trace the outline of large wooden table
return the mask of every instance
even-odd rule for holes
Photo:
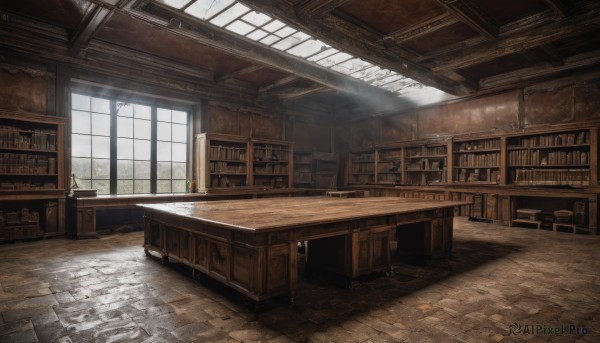
[[[256,301],[287,294],[292,302],[296,294],[298,271],[298,242],[308,241],[307,267],[331,271],[351,280],[361,275],[377,272],[391,272],[390,242],[394,237],[394,231],[402,232],[402,225],[414,226],[421,222],[421,235],[405,237],[399,234],[399,240],[410,239],[409,245],[431,258],[448,257],[452,246],[453,222],[453,207],[467,204],[465,202],[416,200],[391,197],[361,198],[296,197],[287,198],[236,200],[139,205],[145,210],[145,226],[144,249],[159,252],[166,260],[171,259],[186,264],[203,273],[230,286]]]

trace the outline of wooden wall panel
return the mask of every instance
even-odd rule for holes
[[[0,69],[0,96],[0,108],[12,111],[21,111],[42,114],[47,114],[47,110],[49,83],[54,81],[54,79],[48,79],[41,77],[34,77],[21,72],[10,73]]]
[[[238,135],[240,134],[239,125],[238,119],[239,115],[238,113],[229,109],[219,106],[211,105],[208,109],[209,114],[208,116],[209,120],[208,131],[211,133],[216,133]]]
[[[239,118],[238,116],[239,124],[239,135],[245,137],[251,137],[252,135],[252,119],[253,115],[249,113],[239,113]]]
[[[382,136],[381,138],[382,142],[407,141],[416,139],[417,135],[417,117],[416,113],[411,113],[382,118]]]
[[[580,86],[574,88],[574,116],[576,121],[595,120],[600,119],[600,82],[593,84]]]
[[[381,134],[381,120],[379,117],[374,119],[369,119],[357,122],[355,124],[352,129],[351,134],[351,147],[354,148],[363,147],[367,147],[375,145],[380,142]]]
[[[526,90],[524,97],[524,104],[523,123],[525,126],[534,125],[569,122],[573,120],[573,87],[569,86],[561,89],[545,90]]]
[[[293,135],[288,138],[295,143],[294,149],[297,150],[312,151],[331,152],[331,128],[329,125],[316,123],[310,123],[296,120],[294,124],[294,128]]]
[[[252,138],[274,139],[278,140],[282,139],[282,122],[281,118],[274,118],[258,115],[254,114],[256,115],[252,115]]]
[[[518,97],[519,93],[517,90],[504,93],[431,108],[418,111],[418,138],[431,138],[446,135],[465,133],[492,131],[498,129],[518,128],[519,116],[519,112]]]

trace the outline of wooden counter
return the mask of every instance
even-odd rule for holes
[[[296,294],[298,270],[297,263],[297,247],[299,241],[309,241],[307,264],[310,268],[317,268],[332,271],[350,280],[362,275],[374,272],[391,272],[390,241],[396,228],[404,224],[424,223],[420,242],[412,242],[412,245],[421,245],[423,254],[432,258],[449,256],[452,244],[453,207],[467,204],[465,202],[435,201],[395,198],[358,198],[297,197],[287,198],[140,205],[145,211],[145,228],[144,249],[158,252],[163,256],[186,264],[230,286],[256,301],[288,293],[292,302]]]

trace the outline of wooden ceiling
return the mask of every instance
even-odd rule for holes
[[[365,116],[409,109],[421,105],[409,96],[400,96],[310,62],[270,48],[177,11],[155,0],[21,0],[1,2],[0,7],[0,46],[4,52],[26,53],[66,63],[82,70],[103,71],[111,70],[110,74],[158,86],[167,84],[219,102],[237,102],[245,106],[319,115],[334,119]],[[341,50],[457,97],[495,92],[569,76],[583,75],[600,70],[600,1],[586,0],[282,0],[238,0],[248,6],[276,18]]]

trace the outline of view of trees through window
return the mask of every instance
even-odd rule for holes
[[[99,194],[177,193],[186,191],[187,168],[188,112],[120,101],[72,93],[72,171],[77,179],[79,187],[97,189]]]

